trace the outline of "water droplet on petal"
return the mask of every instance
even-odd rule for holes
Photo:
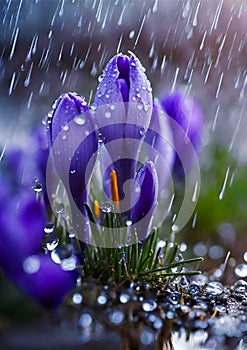
[[[52,251],[58,246],[59,242],[58,238],[57,238],[53,232],[49,233],[47,233],[43,236],[42,241],[42,247],[43,247],[45,251]]]
[[[33,274],[37,272],[40,268],[40,261],[38,257],[34,255],[32,256],[30,256],[25,259],[22,266],[24,271],[29,274]]]
[[[62,270],[67,271],[71,271],[75,270],[77,262],[76,256],[74,255],[72,255],[72,256],[66,259],[63,259],[61,263],[61,266]]]
[[[56,249],[52,251],[51,256],[52,259],[55,263],[60,264],[61,264],[62,261],[68,259],[72,256],[72,248],[70,245],[60,244]]]
[[[47,223],[47,224],[44,229],[44,232],[47,234],[49,234],[53,232],[54,230],[54,224],[52,223]]]
[[[43,192],[42,191],[43,189],[42,184],[38,183],[33,186],[32,187],[33,191],[37,193]]]
[[[127,226],[131,226],[132,224],[132,220],[126,220],[126,224]]]
[[[83,125],[86,123],[86,119],[83,117],[79,115],[80,116],[76,116],[74,119],[74,122],[78,125],[82,126]]]
[[[69,130],[69,125],[67,124],[62,127],[63,131],[65,131],[65,132]]]
[[[111,113],[109,112],[105,112],[105,118],[107,119],[111,118]]]
[[[145,134],[145,128],[142,127],[139,131],[140,136],[144,136]]]

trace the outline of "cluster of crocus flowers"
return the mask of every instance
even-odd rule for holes
[[[75,235],[84,243],[116,247],[132,244],[133,231],[138,240],[142,241],[146,238],[154,224],[153,219],[159,200],[160,188],[164,188],[174,168],[176,157],[173,145],[180,144],[181,149],[183,141],[177,139],[176,131],[169,124],[166,113],[179,123],[193,145],[199,150],[199,144],[202,122],[200,109],[190,109],[188,116],[184,98],[179,93],[163,98],[161,107],[158,101],[153,101],[152,90],[143,67],[133,53],[129,56],[118,54],[110,60],[100,78],[93,105],[88,106],[82,97],[74,93],[63,93],[53,105],[53,109],[47,116],[46,131],[50,153],[46,173],[48,183],[46,190],[54,212],[69,234],[73,247]],[[69,289],[75,285],[77,275],[75,259],[68,264],[69,268],[64,267],[57,253],[53,254],[61,245],[54,244],[41,253],[41,241],[46,239],[44,203],[48,200],[41,201],[38,195],[36,199],[25,187],[24,195],[18,190],[19,200],[13,199],[10,206],[2,207],[0,218],[2,230],[0,237],[1,265],[5,274],[26,292],[44,305],[57,305]],[[8,225],[10,215],[13,225]],[[13,247],[15,251],[15,260],[12,256]],[[159,155],[154,157],[153,148]],[[56,172],[59,180],[54,180]],[[98,233],[95,241],[95,229]],[[17,234],[16,225],[20,228]],[[108,231],[109,237],[105,239]],[[79,252],[74,250],[75,255]]]

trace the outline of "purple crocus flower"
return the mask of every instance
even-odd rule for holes
[[[161,104],[165,111],[176,123],[171,122],[171,127],[173,134],[175,149],[179,155],[176,156],[174,168],[176,175],[180,177],[190,169],[195,160],[195,156],[191,151],[187,145],[188,143],[188,139],[193,146],[197,154],[200,152],[203,123],[203,114],[200,107],[192,98],[183,95],[179,92],[176,92],[171,95],[164,96],[161,100]]]
[[[48,115],[47,126],[47,131],[56,171],[63,182],[67,192],[72,209],[72,221],[81,240],[85,241],[85,236],[80,232],[86,229],[87,223],[83,218],[87,218],[85,203],[92,208],[87,186],[90,182],[96,159],[96,154],[100,145],[98,158],[101,164],[101,178],[107,196],[116,204],[115,209],[121,213],[120,220],[122,225],[128,221],[134,224],[147,216],[144,232],[145,237],[157,202],[158,182],[165,187],[174,158],[174,152],[168,141],[172,138],[167,121],[160,115],[158,107],[153,102],[150,83],[146,77],[145,70],[138,59],[132,54],[128,56],[119,53],[110,60],[99,80],[100,82],[96,92],[94,104],[90,110],[82,98],[73,93],[62,94],[54,105],[53,112]],[[155,147],[163,159],[163,163],[150,155],[149,149]],[[146,159],[140,161],[140,153],[144,142],[150,147],[146,151]],[[135,187],[137,183],[141,190],[140,200],[136,202]],[[116,178],[114,185],[112,178],[113,171]],[[78,118],[83,121],[78,124],[74,121]],[[74,214],[77,209],[84,215]],[[148,158],[156,162],[147,162]],[[86,172],[89,174],[85,182]],[[74,202],[78,208],[73,207]],[[115,188],[114,193],[111,188]],[[85,132],[88,136],[84,137]]]
[[[61,95],[55,103],[53,111],[48,114],[47,127],[48,138],[51,150],[52,150],[55,168],[59,176],[62,180],[67,191],[71,206],[74,201],[76,205],[83,213],[84,209],[83,204],[87,198],[86,186],[90,179],[95,163],[98,144],[98,140],[97,136],[90,112],[84,100],[78,94],[71,93]],[[86,180],[86,170],[89,176]],[[89,163],[91,164],[89,168]]]
[[[123,184],[128,180],[135,178],[137,170],[137,162],[146,131],[150,123],[152,111],[152,96],[150,83],[146,77],[145,70],[138,59],[134,54],[130,54],[130,57],[120,54],[113,57],[108,63],[100,79],[96,94],[94,103],[98,110],[96,114],[97,125],[102,136],[102,140],[113,162],[112,167],[108,169],[105,174],[104,182],[107,186],[110,171],[114,169],[117,173],[120,201],[124,198]],[[111,116],[107,122],[105,117],[109,115],[111,112]],[[117,144],[114,140],[123,140]],[[129,139],[137,141],[132,143]],[[110,191],[106,187],[106,192]]]

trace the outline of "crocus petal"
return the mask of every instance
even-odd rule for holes
[[[118,82],[119,78],[124,79],[120,75],[118,63],[118,59],[121,54],[113,57],[108,63],[100,79],[100,82],[97,89],[94,102],[97,107],[102,105],[123,102],[123,99],[121,91],[121,87]]]
[[[59,264],[53,262],[49,255],[40,254],[36,255],[33,255],[27,258],[23,263],[22,272],[13,280],[22,290],[33,298],[43,306],[50,308],[55,308],[61,303],[64,297],[69,291],[75,287],[78,274],[75,270],[69,271],[64,271]]]
[[[80,210],[83,210],[83,202],[86,197],[86,186],[91,176],[95,164],[98,145],[98,140],[93,121],[87,106],[82,98],[75,94],[69,93],[61,96],[56,103],[52,116],[48,120],[48,134],[52,148],[54,162],[57,173],[62,180],[67,191],[68,196],[71,203],[74,201]]]
[[[143,240],[149,232],[153,214],[157,203],[158,189],[158,179],[156,171],[153,163],[150,161],[142,165],[136,176],[136,183],[140,186],[139,191],[136,186],[133,190],[132,201],[137,203],[133,206],[130,213],[130,219],[135,226],[138,236],[139,240]],[[137,201],[137,198],[139,194],[139,198]]]
[[[1,228],[0,241],[0,264],[3,270],[6,272],[14,273],[20,269],[20,265],[23,259],[31,254],[34,254],[40,251],[41,247],[41,240],[43,236],[43,231],[45,224],[45,214],[44,207],[31,196],[25,193],[20,193],[18,197],[12,198],[13,200],[1,207],[0,216],[0,224]]]
[[[165,96],[161,101],[162,106],[166,112],[176,123],[171,122],[171,126],[173,134],[175,147],[178,152],[179,156],[176,156],[174,169],[176,174],[180,177],[183,174],[187,172],[194,162],[195,154],[200,152],[201,145],[201,141],[203,125],[203,115],[200,106],[192,99],[187,96],[183,96],[181,93],[177,92],[173,94]],[[192,153],[186,145],[188,144],[188,139],[189,139],[194,148],[196,153],[192,155]],[[180,128],[176,126],[180,126]]]
[[[157,171],[159,187],[162,190],[165,186],[169,178],[171,177],[172,169],[174,163],[175,153],[173,147],[173,138],[172,133],[169,122],[169,119],[160,106],[156,103],[154,103],[153,108],[151,120],[149,128],[146,133],[145,137],[146,153],[149,159],[153,159],[156,170]]]
[[[111,169],[116,170],[118,179],[120,196],[121,200],[124,195],[122,189],[125,182],[129,179],[134,180],[140,151],[145,134],[150,122],[152,110],[152,97],[150,84],[145,74],[145,70],[138,59],[132,53],[130,57],[120,54],[111,59],[107,65],[101,78],[95,97],[95,104],[98,109],[96,112],[96,118],[100,133],[102,134],[102,140],[107,149],[112,160],[112,167],[107,169],[105,173],[107,178]],[[107,122],[104,116],[108,116],[110,112],[111,117]],[[114,110],[108,111],[113,103]],[[122,102],[129,102],[128,104],[120,103]]]
[[[53,106],[53,112],[48,113],[47,125],[48,139],[52,145],[61,131],[65,129],[65,132],[67,126],[76,116],[88,111],[88,108],[86,104],[85,100],[78,95],[74,93],[67,93],[59,96],[59,97],[55,102]]]

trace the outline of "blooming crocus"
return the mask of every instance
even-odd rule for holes
[[[145,70],[138,59],[134,54],[130,54],[130,57],[122,54],[118,54],[109,61],[102,75],[96,92],[94,104],[98,109],[98,114],[96,111],[96,119],[99,130],[102,135],[102,140],[113,162],[113,167],[109,169],[105,176],[109,178],[109,172],[114,168],[117,174],[118,180],[120,200],[124,199],[123,185],[127,180],[135,178],[137,170],[137,162],[142,143],[144,139],[145,133],[150,123],[152,111],[152,96],[150,83],[146,77]],[[113,142],[111,141],[121,140],[121,142]],[[137,142],[130,142],[131,139]],[[111,116],[108,118],[109,112]]]
[[[165,111],[176,123],[171,122],[171,127],[173,134],[175,148],[177,152],[174,168],[176,174],[180,177],[189,170],[195,160],[194,156],[200,152],[203,123],[203,114],[201,109],[194,99],[184,95],[179,92],[172,93],[174,94],[164,96],[161,100],[161,104]],[[192,152],[188,145],[188,139],[196,151],[193,155]]]

